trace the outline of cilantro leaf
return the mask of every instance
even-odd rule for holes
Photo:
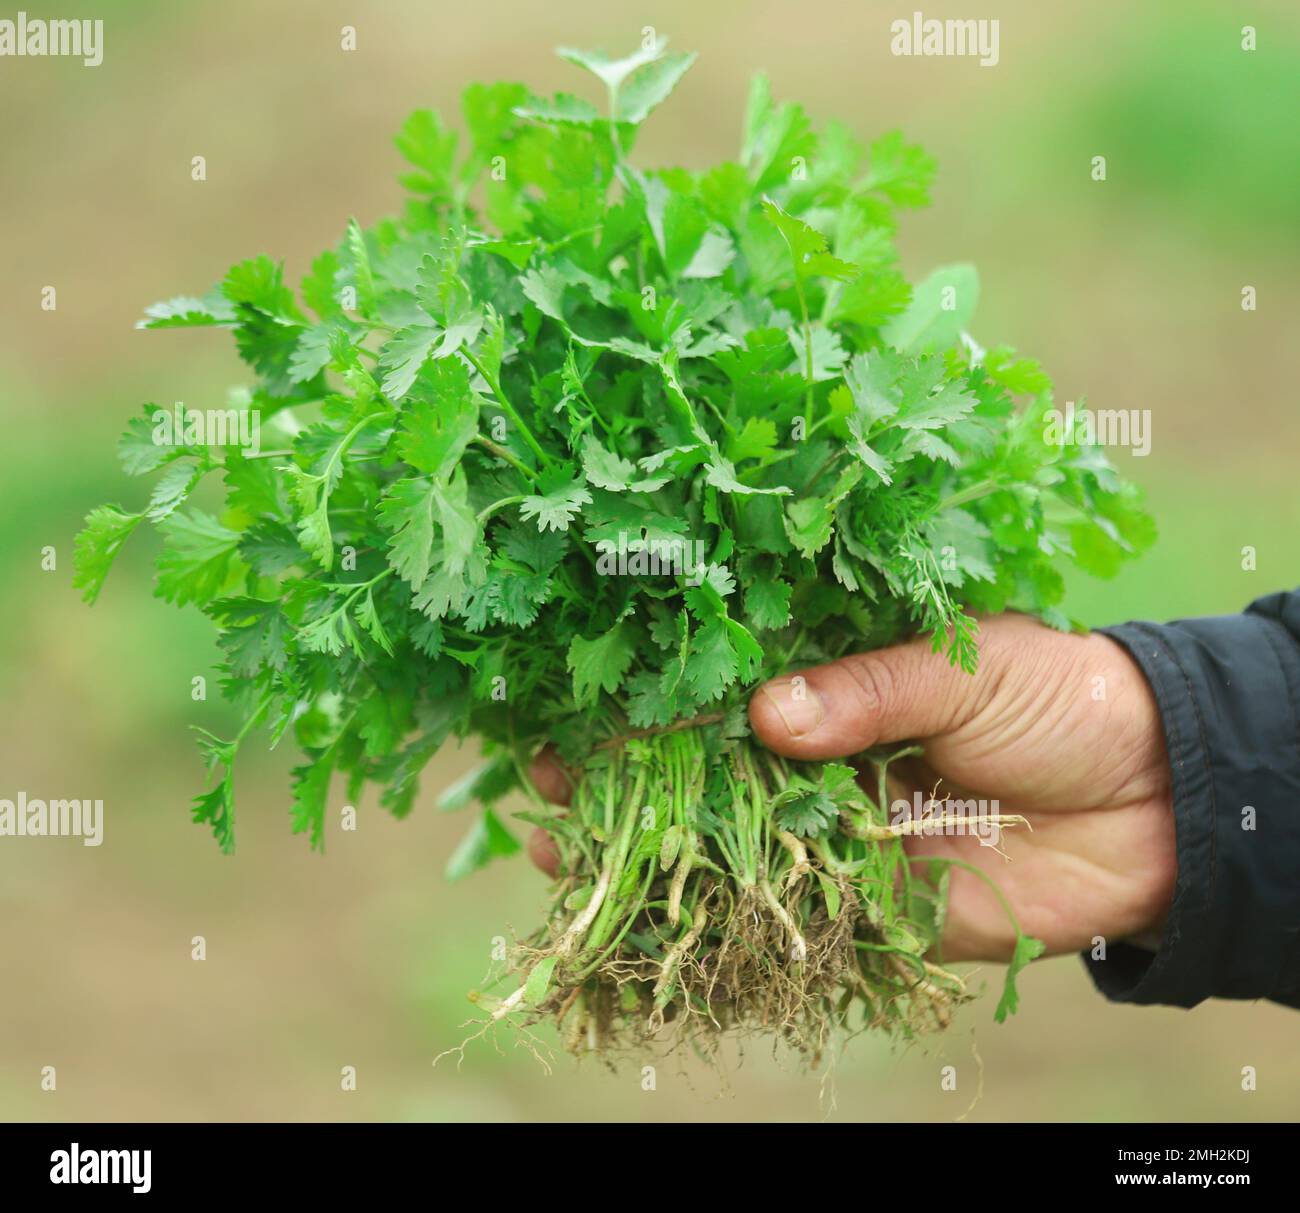
[[[554,476],[545,478],[541,487],[547,489],[543,493],[525,495],[520,506],[521,515],[526,519],[536,518],[538,530],[567,530],[583,505],[591,503],[592,497],[581,478],[566,478],[561,471],[558,479]]]
[[[635,656],[638,634],[633,624],[624,619],[603,634],[591,640],[575,635],[568,648],[567,665],[573,676],[574,701],[578,706],[593,702],[601,690],[611,694],[618,689]]]
[[[124,513],[118,506],[106,506],[95,507],[87,517],[85,525],[76,538],[74,554],[75,570],[73,586],[82,590],[83,599],[88,603],[95,603],[113,561],[122,545],[141,520],[144,515]]]
[[[995,1012],[995,1020],[1000,1023],[1005,1022],[1008,1016],[1015,1013],[1019,1005],[1019,995],[1016,986],[1016,978],[1027,965],[1046,951],[1044,941],[1018,933],[1013,952],[1013,956],[1008,965],[1004,980],[1004,988]]]
[[[240,534],[227,528],[210,515],[197,510],[174,514],[158,525],[165,542],[157,561],[158,574],[157,591],[159,596],[178,605],[189,603],[205,604],[215,598],[237,574],[242,563],[237,552]]]

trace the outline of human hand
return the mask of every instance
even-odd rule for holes
[[[1003,830],[997,851],[970,835],[925,835],[905,840],[910,855],[958,858],[987,872],[1015,911],[1023,931],[1044,941],[1048,954],[1090,948],[1096,935],[1112,941],[1159,931],[1171,901],[1176,865],[1170,778],[1161,721],[1147,680],[1121,646],[1102,635],[1064,635],[1022,616],[1006,615],[981,622],[979,671],[972,676],[950,666],[920,641],[850,657],[802,672],[804,697],[796,697],[794,676],[779,678],[759,689],[750,702],[750,720],[759,739],[783,756],[805,760],[842,759],[874,746],[913,740],[924,746],[924,757],[891,764],[891,797],[930,796],[998,800],[998,813],[1023,815],[1031,826]],[[994,892],[974,874],[953,867],[943,949],[945,961],[1009,959],[1016,937]]]

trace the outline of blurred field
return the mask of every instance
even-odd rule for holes
[[[985,999],[928,1052],[855,1040],[835,1067],[833,1089],[753,1048],[720,1079],[693,1061],[661,1063],[656,1092],[641,1091],[640,1075],[559,1058],[549,1076],[525,1053],[475,1046],[460,1067],[430,1059],[457,1042],[494,936],[533,925],[544,880],[521,862],[452,887],[439,874],[465,823],[435,811],[433,793],[474,761],[469,751],[439,759],[414,817],[400,824],[366,803],[357,834],[332,833],[323,859],[288,833],[287,752],[240,769],[240,852],[224,859],[186,811],[202,775],[187,726],[228,727],[223,705],[190,701],[190,678],[211,672],[214,649],[204,619],[151,598],[149,538],[137,538],[92,612],[71,591],[71,538],[89,506],[140,492],[118,472],[111,444],[142,401],[215,404],[243,373],[222,335],[132,331],[145,303],[207,289],[234,260],[263,251],[284,256],[293,281],[354,214],[366,223],[400,205],[391,135],[412,107],[455,109],[460,86],[473,79],[523,78],[541,90],[584,87],[573,69],[550,56],[556,43],[626,46],[650,23],[702,57],[676,96],[649,124],[637,161],[698,166],[734,155],[747,75],[765,67],[776,91],[870,135],[900,125],[941,161],[936,205],[903,226],[907,269],[971,258],[984,280],[976,333],[1043,358],[1064,400],[1153,411],[1152,455],[1117,454],[1123,471],[1146,486],[1163,535],[1156,553],[1109,585],[1077,585],[1072,609],[1090,623],[1231,611],[1300,579],[1296,320],[1300,257],[1300,14],[1291,0],[1128,6],[989,2],[978,11],[925,5],[926,15],[1000,17],[1001,63],[890,57],[888,23],[914,7],[834,2],[613,5],[327,0],[309,5],[123,0],[112,5],[26,3],[30,15],[105,17],[106,62],[93,71],[63,60],[0,60],[0,395],[7,459],[0,485],[0,695],[0,792],[96,797],[107,803],[106,843],[0,839],[0,1118],[651,1120],[952,1119],[966,1110],[984,1073],[973,1119],[1273,1119],[1300,1112],[1300,1017],[1269,1005],[1208,1004],[1190,1013],[1109,1007],[1071,959],[1037,965],[1022,981],[1022,1014],[999,1028]],[[940,1092],[939,1065],[958,1065],[959,1092]],[[1238,49],[1242,24],[1259,27],[1259,51]],[[1110,179],[1090,181],[1088,159],[1106,153]],[[358,27],[358,51],[339,51],[341,25]],[[190,157],[207,157],[208,181],[190,181]],[[209,960],[190,961],[191,936],[206,936]],[[358,1068],[358,1091],[340,1092],[342,1066]],[[1243,1065],[1258,1068],[1258,1092],[1240,1091]],[[1245,284],[1258,288],[1259,311],[1239,310]],[[57,1066],[58,1092],[40,1091],[44,1065]],[[58,287],[58,311],[39,309],[43,286]],[[42,546],[58,550],[57,571],[40,571]],[[1241,571],[1244,545],[1259,550],[1257,571]]]

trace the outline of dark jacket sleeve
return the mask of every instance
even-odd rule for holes
[[[1274,1000],[1300,1008],[1300,595],[1299,591],[1262,597],[1239,616],[1178,621],[1167,625],[1133,623],[1101,630],[1122,645],[1142,669],[1156,694],[1171,766],[1178,871],[1172,905],[1157,952],[1126,943],[1111,944],[1104,960],[1083,956],[1101,993],[1116,1001],[1191,1007],[1209,997]]]

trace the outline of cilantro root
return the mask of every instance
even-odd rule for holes
[[[1154,540],[1151,519],[1087,433],[1059,423],[1051,380],[1036,361],[970,337],[979,284],[972,265],[948,264],[914,286],[903,274],[894,242],[898,210],[927,204],[935,163],[894,131],[863,146],[843,124],[816,130],[799,105],[775,102],[762,75],[751,85],[737,158],[703,171],[638,167],[636,134],[693,63],[655,39],[624,60],[567,48],[561,57],[598,78],[604,109],[569,93],[543,98],[518,82],[468,87],[462,133],[420,110],[399,131],[406,208],[366,228],[354,220],[293,290],[282,264],[262,254],[233,266],[215,289],[149,306],[140,327],[227,329],[251,375],[226,408],[169,412],[152,403],[128,425],[117,450],[127,475],[157,477],[138,510],[98,506],[76,539],[76,584],[93,603],[122,544],[157,528],[157,596],[202,610],[219,634],[222,691],[243,719],[229,739],[198,729],[209,782],[190,810],[225,852],[234,850],[238,756],[254,737],[297,744],[290,827],[323,849],[335,809],[371,787],[396,818],[413,811],[427,764],[453,738],[481,744],[487,765],[443,795],[444,808],[474,807],[471,828],[446,865],[455,880],[522,848],[497,808],[548,740],[579,773],[571,810],[518,813],[551,831],[564,866],[549,915],[513,958],[518,985],[484,1005],[490,1026],[557,1020],[570,1045],[605,1053],[668,1032],[708,1043],[727,1031],[773,1033],[815,1058],[836,1032],[878,1028],[908,1037],[946,1023],[968,991],[936,961],[952,861],[909,865],[902,838],[922,827],[887,819],[887,754],[866,755],[870,795],[846,764],[791,764],[756,747],[743,717],[746,698],[767,677],[922,635],[938,660],[975,672],[979,616],[1014,608],[1064,629],[1062,561],[1105,577]],[[1019,931],[997,1019],[1016,1010],[1015,974],[1042,949]]]
[[[521,945],[514,960],[522,982],[492,1010],[492,1019],[558,1020],[571,1047],[606,1054],[637,1050],[663,1036],[712,1048],[721,1032],[773,1034],[814,1062],[836,1033],[874,1028],[909,1037],[948,1025],[953,1009],[969,997],[961,979],[926,958],[937,932],[941,886],[912,878],[899,840],[911,823],[891,824],[882,803],[888,754],[869,761],[879,788],[873,800],[838,763],[794,770],[723,721],[639,738],[594,753],[581,772],[569,811],[546,820],[562,860],[551,922]],[[800,838],[780,827],[781,807],[795,805],[816,797],[830,818],[814,837]]]

